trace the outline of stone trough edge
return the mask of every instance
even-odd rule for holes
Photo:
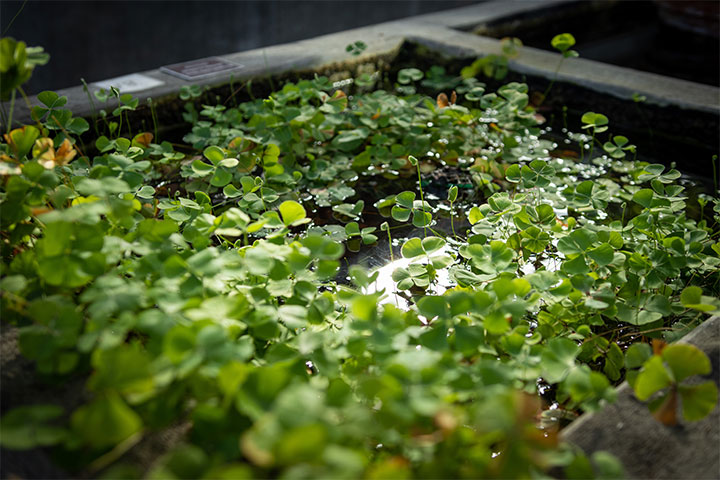
[[[509,2],[500,0],[353,29],[291,43],[219,56],[224,59],[242,64],[243,68],[232,73],[234,80],[242,80],[293,71],[319,70],[336,64],[361,62],[394,52],[406,40],[414,41],[454,55],[462,54],[470,58],[501,53],[500,40],[457,30],[467,28],[531,10],[562,6],[563,0],[543,0],[536,2]],[[558,74],[558,81],[579,84],[599,92],[630,100],[635,93],[647,96],[648,102],[663,106],[673,105],[684,109],[702,111],[720,116],[720,88],[597,62],[581,58],[566,60]],[[232,74],[226,73],[195,81],[182,80],[155,69],[138,73],[162,81],[164,85],[132,93],[143,102],[148,97],[158,99],[177,94],[184,85],[218,86],[229,82]],[[557,54],[523,46],[519,56],[510,62],[511,69],[517,72],[552,79],[561,56]],[[67,106],[78,116],[92,115],[92,107],[82,86],[60,89],[57,93],[68,96]],[[364,41],[369,47],[358,57],[351,57],[345,50],[345,45],[358,40]],[[20,101],[16,101],[14,118],[21,122],[31,122],[28,108]],[[31,96],[31,104],[38,104],[36,96]],[[114,107],[110,102],[101,108]]]

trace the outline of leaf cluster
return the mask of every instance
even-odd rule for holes
[[[713,218],[697,221],[686,214],[688,199],[675,170],[618,156],[628,142],[615,135],[606,155],[584,163],[565,156],[541,128],[524,84],[512,83],[487,94],[476,80],[408,69],[386,90],[343,92],[324,77],[287,84],[269,97],[234,106],[206,105],[195,115],[183,149],[117,128],[96,140],[97,154],[91,158],[78,151],[77,137],[86,125],[63,113],[64,98],[45,91],[35,112],[39,125],[12,130],[1,145],[2,317],[18,329],[20,349],[42,375],[86,377],[87,401],[69,412],[52,403],[20,406],[2,417],[2,445],[18,449],[52,445],[92,474],[149,433],[180,423],[189,427],[187,437],[153,465],[150,478],[349,477],[526,477],[564,466],[568,475],[616,475],[622,468],[604,453],[587,458],[558,443],[554,430],[538,431],[539,385],[552,391],[556,411],[593,411],[614,398],[614,386],[626,372],[641,367],[634,384],[643,400],[664,387],[683,396],[686,420],[701,418],[711,406],[709,390],[687,390],[681,382],[689,375],[706,372],[697,354],[677,345],[650,359],[644,353],[649,338],[672,340],[718,310],[718,202],[712,198]],[[376,227],[386,231],[417,228],[399,242],[401,256],[388,276],[355,265],[339,276],[347,252],[377,243]],[[422,196],[423,174],[452,167],[471,177],[473,195]],[[422,79],[458,86],[460,102],[443,106],[414,90]],[[443,201],[460,211],[465,229],[450,239],[438,225]],[[118,121],[139,103],[115,91]],[[596,133],[609,122],[596,114],[585,123]],[[618,218],[607,215],[612,210],[628,211]]]

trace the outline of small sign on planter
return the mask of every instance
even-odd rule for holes
[[[116,88],[123,93],[128,93],[146,90],[159,86],[164,85],[165,82],[143,74],[131,74],[97,82],[94,82],[94,86],[104,89],[109,89],[111,86]]]
[[[160,67],[160,71],[178,77],[185,80],[190,81],[199,79],[241,68],[243,65],[235,63],[216,57],[207,58]]]

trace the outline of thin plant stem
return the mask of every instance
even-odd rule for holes
[[[265,72],[270,84],[272,92],[273,91],[275,91],[275,86],[272,77],[269,72],[269,65],[267,57],[266,51],[267,50],[263,49],[263,56],[265,67]]]
[[[87,83],[84,78],[80,78],[81,82],[83,85],[83,89],[87,95],[89,101],[91,106],[92,112],[93,127],[96,134],[96,136],[100,137],[99,131],[97,125],[97,110],[95,105]]]
[[[130,122],[129,117],[129,115],[127,111],[125,111],[125,115],[127,127],[129,133],[129,137],[131,140],[133,136]]]
[[[121,111],[120,114],[120,121],[118,126],[117,131],[116,139],[120,138],[123,124],[123,116]]]
[[[147,102],[150,107],[151,112],[151,116],[153,123],[153,132],[155,143],[159,143],[158,132],[158,127],[157,114],[154,103],[152,99],[148,97]]]
[[[453,202],[450,202],[450,211],[451,229],[455,240],[458,240],[458,238],[454,228],[454,217]]]
[[[9,134],[12,128],[12,120],[16,95],[16,89],[13,89],[11,95],[10,107],[9,109],[7,125],[7,133]]]
[[[51,117],[59,127],[60,129],[71,142],[72,138],[69,133],[60,123],[57,118],[53,115],[51,115]],[[81,157],[85,157],[85,155],[82,148],[76,144],[72,146],[80,153]]]
[[[391,262],[394,262],[394,258],[392,242],[391,233],[389,227],[387,230],[388,239],[388,243],[390,255],[390,258]]]
[[[559,71],[565,59],[563,55],[554,72],[554,75],[550,83],[544,92],[543,91],[542,97],[538,105],[538,107],[542,105],[547,97],[552,88],[553,87],[559,73]]]
[[[20,14],[24,8],[28,0],[24,0],[22,4],[15,15],[5,29],[3,30],[2,35],[4,36],[8,32],[15,20]]]
[[[94,473],[103,470],[121,457],[129,450],[140,442],[144,436],[144,432],[140,431],[132,435],[120,443],[111,450],[93,461],[88,467],[88,472]]]
[[[416,160],[416,164],[418,176],[418,181],[421,201],[423,214],[423,222],[424,236],[427,236],[427,228],[425,205],[423,192],[421,179],[420,164],[419,160]]]
[[[233,103],[236,108],[237,106],[237,99],[235,95],[236,91],[234,87],[234,76],[232,73],[230,76],[230,82],[231,98],[233,99]]]
[[[252,92],[252,79],[249,79],[246,84],[246,89],[249,96],[251,100],[255,100],[255,98]]]
[[[28,97],[21,86],[20,85],[17,89],[20,93],[29,111],[32,110],[32,105]]]

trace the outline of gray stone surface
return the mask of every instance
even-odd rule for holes
[[[681,420],[677,426],[666,426],[652,417],[645,403],[636,400],[632,388],[624,382],[618,389],[618,401],[598,412],[583,415],[561,433],[563,439],[581,448],[587,453],[604,450],[612,453],[622,461],[630,478],[646,479],[720,479],[720,409],[717,405],[708,417],[698,422],[685,422]],[[711,358],[712,370],[710,375],[697,381],[713,380],[720,386],[720,317],[713,317],[688,334],[680,342],[693,344],[704,351]]]

